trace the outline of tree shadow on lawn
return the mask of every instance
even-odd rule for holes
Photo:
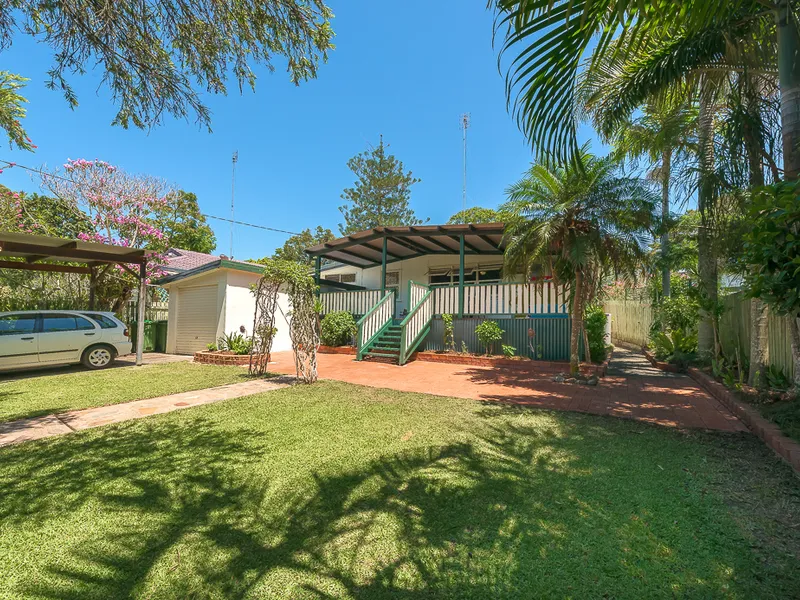
[[[487,406],[480,432],[464,441],[396,451],[340,469],[323,469],[313,474],[281,474],[281,481],[265,477],[258,468],[272,453],[258,432],[242,429],[231,436],[200,417],[178,429],[153,419],[144,430],[123,426],[79,444],[51,444],[25,453],[23,446],[2,457],[19,465],[0,480],[0,521],[30,526],[93,502],[103,515],[116,515],[122,524],[74,545],[49,562],[47,577],[29,577],[21,591],[22,596],[66,599],[295,597],[416,598],[647,597],[757,595],[768,587],[748,577],[759,565],[701,481],[676,468],[656,474],[612,442],[628,429],[588,420],[569,426],[540,415],[533,424],[523,410],[508,407],[492,412]],[[662,436],[646,436],[642,451],[655,451]]]
[[[268,373],[263,376],[252,376],[244,369],[229,381],[207,386],[201,385],[195,388],[172,390],[164,390],[164,393],[154,392],[155,396],[145,393],[143,398],[134,397],[119,401],[98,398],[97,391],[85,391],[94,401],[87,406],[76,406],[70,401],[66,403],[62,397],[58,396],[51,398],[47,407],[36,409],[27,408],[24,404],[12,414],[9,407],[1,405],[4,399],[12,400],[12,396],[22,395],[21,391],[0,391],[0,412],[0,430],[5,424],[78,410],[108,406],[161,396],[194,391],[262,379],[269,380],[278,383],[292,383],[294,381],[278,374]],[[0,385],[4,383],[11,385],[25,379],[64,375],[83,375],[72,380],[64,380],[63,387],[84,389],[84,386],[97,385],[93,382],[82,377],[105,377],[113,371],[109,368],[102,370],[92,370],[81,367],[70,372],[41,372],[26,376],[21,375],[5,381],[0,381]],[[103,393],[110,393],[114,387],[122,385],[116,382],[100,382],[106,385]],[[213,369],[218,367],[214,365],[197,365],[201,369]],[[162,365],[144,365],[144,367],[157,367]]]

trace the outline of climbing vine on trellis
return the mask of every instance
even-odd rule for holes
[[[280,282],[266,277],[261,278],[253,290],[256,302],[253,329],[253,342],[251,349],[249,371],[251,375],[263,376],[267,371],[273,340],[277,330],[275,326],[275,316]]]
[[[286,316],[290,324],[290,336],[294,353],[297,378],[306,383],[314,383],[317,379],[317,350],[320,343],[316,293],[316,284],[304,265],[291,261],[271,259],[265,259],[262,263],[264,267],[264,274],[259,284],[259,290],[264,282],[265,311],[270,311],[269,298],[272,293],[275,298],[272,302],[272,326],[266,318],[259,321],[259,303],[257,299],[256,322],[268,328],[265,333],[271,332],[269,345],[274,334],[274,314],[277,303],[278,289],[283,286],[288,294],[291,312]]]

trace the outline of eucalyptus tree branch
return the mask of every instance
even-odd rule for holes
[[[60,90],[71,107],[78,106],[78,98],[68,80],[97,67],[103,74],[101,85],[108,88],[118,109],[112,124],[149,128],[160,123],[164,114],[186,119],[193,114],[202,126],[210,127],[210,113],[202,98],[203,93],[226,94],[228,79],[234,79],[241,93],[245,86],[255,90],[257,66],[274,70],[274,60],[279,57],[285,60],[290,81],[295,84],[316,77],[319,66],[333,47],[332,13],[322,0],[157,0],[11,0],[0,5],[0,50],[12,46],[14,32],[22,32],[49,46],[53,53],[53,66],[48,73],[48,87]],[[3,94],[6,89],[0,72],[0,126],[8,132],[13,144],[25,147],[24,131],[13,124],[19,120],[22,98],[7,106]]]

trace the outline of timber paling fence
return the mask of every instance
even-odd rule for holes
[[[604,308],[605,312],[611,314],[611,332],[612,344],[616,341],[622,341],[641,346],[647,345],[649,338],[649,334],[653,320],[653,311],[650,305],[645,303],[628,301],[610,301],[605,303]]]
[[[725,309],[720,319],[719,328],[720,342],[724,355],[734,361],[737,350],[749,360],[751,335],[750,300],[740,291],[721,298]],[[646,303],[628,301],[610,301],[605,303],[605,312],[612,314],[612,343],[616,340],[644,346],[649,340],[649,333],[653,320],[653,311],[651,306]],[[778,367],[789,377],[793,377],[794,369],[791,345],[790,317],[776,315],[768,312],[769,364]]]
[[[146,306],[145,321],[157,321],[168,320],[168,312],[169,302],[148,302]],[[134,300],[127,304],[125,314],[126,324],[129,324],[137,320],[137,304]]]

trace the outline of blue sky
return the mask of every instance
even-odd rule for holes
[[[350,157],[376,143],[382,133],[392,152],[423,181],[413,187],[412,206],[419,216],[441,224],[461,208],[462,154],[459,114],[471,112],[468,161],[468,206],[494,207],[503,201],[504,188],[518,178],[531,162],[531,151],[506,109],[503,78],[498,71],[492,40],[492,16],[483,0],[433,2],[420,0],[392,3],[363,0],[330,0],[337,46],[315,80],[293,87],[279,60],[273,74],[261,68],[256,91],[239,94],[234,83],[230,95],[205,97],[212,112],[212,134],[190,122],[171,119],[148,133],[109,126],[116,112],[98,71],[71,79],[81,106],[71,111],[59,93],[44,88],[51,57],[49,48],[21,35],[4,55],[4,68],[31,78],[25,92],[30,102],[25,127],[38,148],[34,154],[0,149],[0,158],[31,166],[58,166],[68,158],[102,158],[130,172],[160,176],[175,186],[197,194],[202,212],[226,217],[230,214],[231,154],[239,150],[236,183],[236,219],[292,231],[323,225],[338,233],[340,194],[355,179],[345,164]],[[266,256],[285,241],[286,235],[236,226],[233,255],[241,259]],[[37,183],[20,169],[6,169],[0,182],[13,189],[37,191]],[[217,252],[229,253],[229,224],[210,220],[218,238]]]

